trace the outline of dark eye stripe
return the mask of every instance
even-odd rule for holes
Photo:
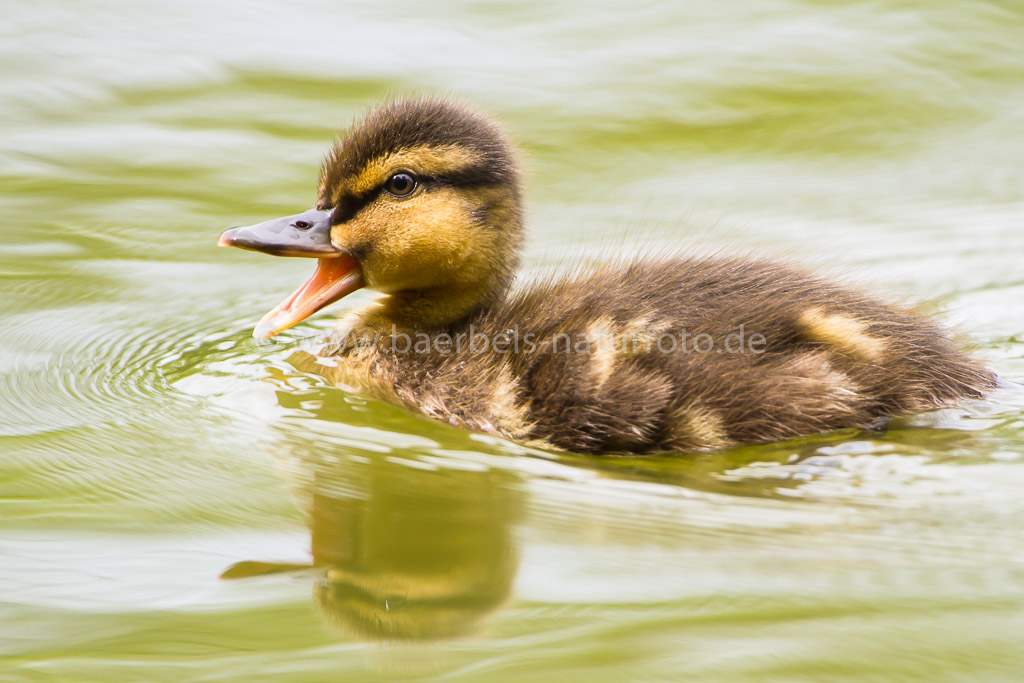
[[[501,168],[495,168],[489,164],[479,164],[452,173],[415,176],[421,185],[445,185],[455,187],[477,187],[498,184],[507,180]],[[332,213],[331,224],[335,225],[346,222],[352,219],[366,206],[375,201],[384,190],[385,180],[382,184],[360,196],[346,195],[342,197]]]
[[[331,220],[331,224],[335,225],[349,221],[357,215],[359,211],[372,202],[378,197],[383,190],[383,185],[373,189],[361,196],[344,195],[339,201],[332,214]]]
[[[451,173],[439,174],[433,179],[444,184],[460,187],[477,187],[502,183],[508,179],[501,168],[496,168],[493,164],[484,163],[462,169]]]

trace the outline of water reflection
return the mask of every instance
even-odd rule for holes
[[[329,440],[286,440],[275,455],[306,518],[311,534],[312,565],[298,565],[254,561],[237,563],[224,572],[224,578],[236,578],[283,571],[314,570],[313,597],[315,606],[327,623],[346,636],[364,639],[401,640],[450,638],[475,632],[483,618],[507,600],[518,565],[512,525],[519,516],[521,496],[513,473],[480,467],[458,470],[438,467],[426,461],[340,445]],[[340,419],[352,420],[354,411],[342,401],[332,401],[314,411],[319,424]]]
[[[314,561],[327,566],[326,575],[313,587],[316,605],[328,621],[344,631],[360,637],[396,639],[443,638],[471,633],[480,619],[507,599],[517,565],[510,524],[514,495],[501,477],[489,472],[422,471],[378,457],[366,463],[320,469],[312,493],[311,526]]]

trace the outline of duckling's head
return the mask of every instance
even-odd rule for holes
[[[499,299],[510,284],[517,265],[522,232],[519,178],[512,147],[500,129],[481,115],[449,101],[436,99],[405,99],[389,103],[369,113],[334,144],[323,162],[315,208],[300,214],[224,232],[219,239],[220,246],[236,246],[282,256],[318,257],[315,275],[259,323],[253,336],[269,338],[364,285],[387,293],[383,314],[396,324],[423,327],[443,326],[457,321]]]

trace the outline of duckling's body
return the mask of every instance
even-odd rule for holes
[[[318,207],[338,258],[319,245],[320,268],[308,284],[264,319],[272,333],[308,315],[306,309],[354,286],[373,286],[391,295],[382,302],[348,314],[320,355],[333,359],[313,367],[332,380],[459,426],[567,450],[591,452],[703,449],[801,436],[840,428],[868,427],[887,417],[951,405],[962,399],[979,397],[995,385],[994,375],[956,348],[943,332],[926,319],[789,266],[738,257],[678,257],[624,261],[511,288],[521,235],[518,180],[510,150],[499,130],[480,116],[443,101],[417,100],[397,103],[373,113],[340,141],[324,165]],[[269,250],[256,230],[221,242]]]
[[[324,351],[338,360],[334,367],[318,369],[330,379],[460,426],[512,438],[583,452],[712,449],[734,444],[788,438],[841,428],[867,427],[880,418],[950,405],[961,399],[980,396],[993,385],[993,376],[954,347],[944,334],[926,320],[787,267],[744,259],[682,258],[619,264],[592,272],[554,278],[522,288],[498,304],[445,328],[385,330],[362,324],[359,312],[349,317]]]

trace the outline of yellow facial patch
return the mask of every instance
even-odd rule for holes
[[[839,352],[868,361],[874,361],[881,357],[886,347],[885,341],[866,333],[867,324],[854,318],[840,314],[827,314],[817,307],[808,309],[800,316],[798,323],[805,336],[810,340],[821,343]]]
[[[339,201],[343,193],[361,195],[370,191],[384,183],[392,174],[400,170],[407,170],[416,174],[427,175],[439,175],[447,173],[455,173],[483,162],[483,156],[475,150],[459,145],[447,145],[443,146],[422,146],[405,149],[372,159],[352,177],[346,180],[343,187],[335,188],[334,204]]]

